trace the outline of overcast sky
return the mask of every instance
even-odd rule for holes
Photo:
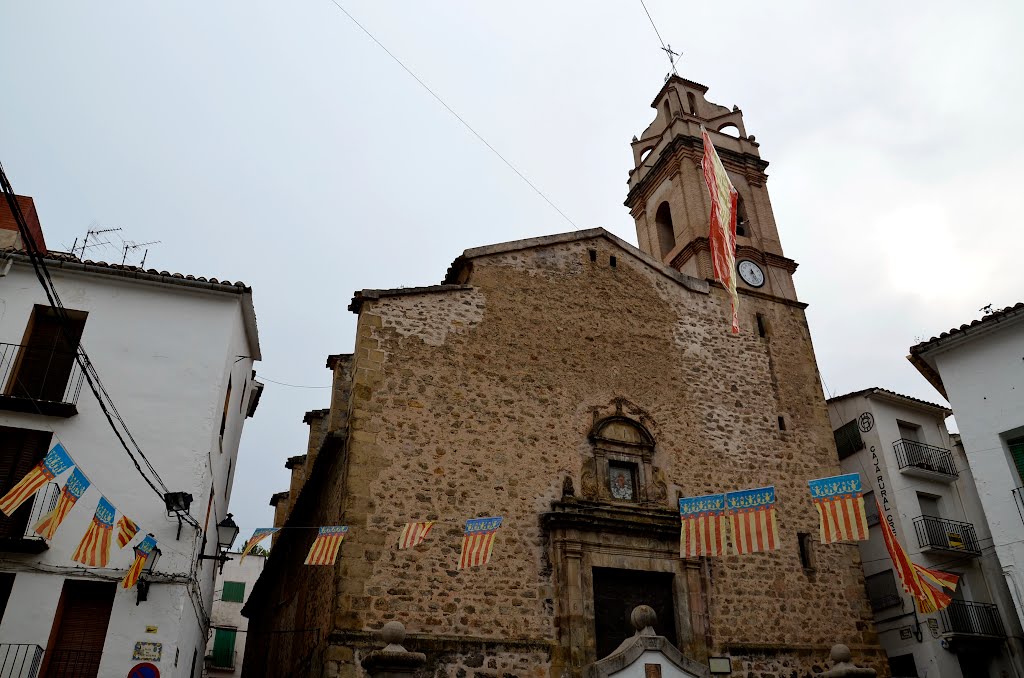
[[[120,228],[133,241],[157,240],[146,267],[244,281],[253,287],[264,361],[256,366],[263,378],[319,388],[291,388],[268,382],[257,416],[246,425],[231,506],[244,532],[271,522],[270,494],[288,488],[284,459],[306,451],[305,411],[328,406],[326,354],[352,351],[355,317],[345,309],[354,289],[438,284],[451,260],[468,247],[572,230],[567,223],[449,114],[328,0],[181,2],[7,2],[0,14],[0,157],[17,192],[34,196],[50,248],[69,245],[92,225]],[[983,305],[1002,307],[1024,299],[1020,197],[1024,177],[1024,135],[1013,126],[1024,103],[1024,4],[1017,2],[699,3],[647,0],[665,41],[683,52],[679,74],[710,86],[709,100],[740,108],[770,167],[768,184],[785,253],[800,263],[795,284],[807,310],[821,372],[833,395],[875,385],[942,402],[905,359],[909,345],[979,316]],[[639,0],[604,2],[522,0],[514,2],[339,0],[357,19],[550,197],[581,228],[601,226],[636,244],[635,229],[623,203],[631,160],[629,141],[654,118],[650,105],[668,66]],[[88,257],[120,262],[120,253],[93,249]]]

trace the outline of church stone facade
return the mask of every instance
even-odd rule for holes
[[[849,646],[859,662],[887,671],[872,623],[856,544],[821,545],[806,480],[840,472],[805,316],[791,281],[796,264],[783,255],[765,187],[766,167],[738,112],[706,102],[704,86],[673,76],[653,102],[658,118],[633,145],[637,167],[630,173],[627,203],[637,223],[639,250],[601,228],[471,249],[456,258],[440,286],[356,292],[349,309],[359,315],[354,352],[327,360],[335,376],[330,409],[308,416],[312,435],[305,459],[288,461],[302,476],[277,511],[285,526],[349,525],[336,568],[302,566],[314,532],[283,529],[244,611],[251,619],[244,668],[246,676],[365,676],[360,660],[380,645],[375,634],[387,621],[400,620],[409,632],[403,645],[428,657],[422,676],[578,678],[632,634],[628,613],[639,604],[657,611],[657,630],[689,659],[706,665],[709,656],[730,656],[734,674],[772,678],[810,675],[827,667],[830,647],[838,641]],[[776,486],[780,548],[770,553],[685,560],[680,558],[677,498],[768,485]],[[706,126],[744,201],[737,258],[757,264],[752,284],[740,283],[740,335],[730,334],[730,297],[710,276],[707,242],[708,201],[700,170],[700,124]],[[504,519],[487,566],[456,570],[465,519],[501,515]],[[416,519],[437,521],[425,544],[409,551],[396,549],[401,526]]]

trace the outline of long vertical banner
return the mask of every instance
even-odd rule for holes
[[[773,486],[727,493],[725,499],[731,522],[734,553],[743,554],[773,550],[778,547],[778,531],[775,507],[775,492]]]
[[[679,499],[679,508],[681,520],[680,552],[681,558],[691,558],[701,556],[722,556],[725,548],[726,516],[725,494],[714,494],[704,496]]]
[[[821,544],[827,544],[842,541],[868,540],[869,532],[860,476],[856,473],[808,481],[813,501],[819,516]]]

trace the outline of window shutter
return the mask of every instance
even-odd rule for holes
[[[48,450],[52,434],[47,431],[39,431],[7,427],[0,427],[0,497],[5,494],[42,460]],[[9,518],[0,514],[0,539],[19,539],[23,537],[32,507],[32,500],[27,501]]]
[[[1008,445],[1011,457],[1017,470],[1019,480],[1024,484],[1024,438],[1020,438],[1008,441]]]
[[[855,419],[842,426],[834,432],[834,436],[839,458],[843,459],[864,448],[864,444],[860,434],[857,420]]]
[[[213,667],[233,668],[234,664],[234,650],[236,635],[236,630],[232,629],[216,628],[213,652]]]
[[[244,602],[245,583],[241,582],[225,581],[223,585],[222,596],[222,600],[228,602]]]
[[[48,655],[44,663],[47,667],[46,675],[69,675],[72,670],[75,676],[90,678],[97,676],[117,584],[113,583],[76,580],[66,580],[64,585],[56,621],[57,626],[52,645],[47,651]]]

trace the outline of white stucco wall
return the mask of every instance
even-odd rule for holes
[[[231,554],[233,560],[225,564],[223,573],[217,575],[211,619],[211,628],[231,628],[237,631],[235,643],[236,666],[234,671],[221,671],[210,668],[208,676],[241,676],[241,665],[247,639],[247,618],[241,615],[241,611],[265,565],[266,557],[249,555],[240,563],[240,554],[236,552]],[[223,586],[225,581],[245,583],[243,602],[222,601]],[[212,629],[205,654],[212,654],[214,645],[214,634]]]
[[[615,678],[644,678],[648,675],[646,671],[646,665],[656,665],[660,667],[662,678],[695,678],[690,674],[679,669],[660,652],[649,650],[644,652],[633,663],[621,670],[610,674]]]
[[[203,526],[211,487],[215,494],[209,524],[211,530],[227,513],[227,465],[235,466],[245,412],[240,400],[250,392],[255,338],[246,334],[241,296],[227,292],[206,291],[55,268],[50,271],[66,308],[88,312],[82,342],[123,418],[169,489],[193,494],[192,515]],[[100,493],[157,538],[161,555],[148,601],[136,606],[136,590],[117,590],[99,675],[124,676],[134,664],[131,653],[137,641],[162,642],[161,675],[190,677],[194,651],[200,663],[206,643],[205,616],[209,614],[214,590],[214,563],[205,560],[199,567],[191,598],[185,584],[194,569],[202,535],[186,524],[177,538],[178,522],[166,516],[162,499],[143,481],[115,437],[88,387],[82,386],[77,415],[66,419],[0,410],[0,426],[53,431],[93,484],[62,524],[47,550],[37,555],[0,553],[0,571],[17,572],[12,595],[0,624],[0,643],[29,643],[46,647],[64,578],[119,580],[134,558],[130,547],[120,551],[114,543],[108,568],[86,568],[70,559],[91,518]],[[7,277],[0,278],[0,342],[20,344],[34,304],[48,303],[29,265],[16,263]],[[223,447],[219,440],[220,423],[229,374],[233,384]],[[215,553],[215,531],[205,553]],[[157,627],[156,633],[146,633],[146,626]]]

